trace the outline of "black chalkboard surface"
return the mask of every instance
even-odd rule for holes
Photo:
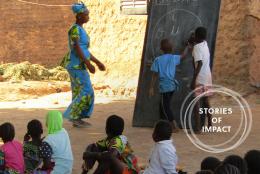
[[[160,49],[160,41],[165,38],[169,38],[174,45],[175,54],[179,54],[181,50],[183,50],[185,46],[184,44],[197,27],[204,26],[208,30],[207,40],[211,55],[211,69],[213,64],[214,52],[215,44],[221,0],[151,0],[150,3],[146,33],[141,65],[140,71],[138,88],[133,120],[133,126],[142,126],[147,127],[153,126],[160,116],[160,96],[158,88],[158,81],[155,90],[155,95],[149,97],[149,90],[151,87],[151,75],[150,66],[154,59],[161,54]],[[180,108],[185,98],[190,92],[190,85],[193,74],[193,61],[191,54],[186,58],[185,58],[177,68],[176,73],[176,78],[180,83],[181,87],[179,91],[174,94],[172,104],[175,117],[178,124],[180,125],[182,118],[180,118]]]

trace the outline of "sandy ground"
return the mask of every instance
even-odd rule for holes
[[[153,143],[151,136],[152,132],[152,128],[136,128],[131,126],[134,107],[134,100],[118,100],[110,98],[103,98],[97,97],[94,113],[92,117],[89,121],[91,122],[92,126],[91,128],[81,129],[73,128],[69,122],[65,120],[64,127],[68,130],[71,140],[75,162],[73,172],[75,174],[80,173],[80,168],[82,161],[81,159],[82,153],[87,144],[94,142],[105,136],[104,131],[105,121],[108,116],[112,114],[117,114],[123,117],[126,123],[125,131],[124,133],[128,138],[132,146],[142,165],[146,165]],[[25,100],[13,102],[0,102],[0,122],[2,123],[8,121],[12,122],[15,126],[16,130],[16,138],[21,142],[26,129],[26,125],[29,120],[37,118],[43,122],[47,111],[53,108],[57,108],[58,110],[63,111],[69,102],[70,98],[70,92],[64,92],[66,93],[53,94],[48,96],[40,97],[37,99]],[[193,173],[198,170],[202,159],[207,156],[215,156],[221,159],[230,154],[234,154],[244,155],[245,152],[251,149],[259,149],[260,145],[260,127],[258,126],[260,123],[260,119],[258,116],[260,113],[260,103],[254,99],[250,101],[250,105],[253,115],[253,126],[251,132],[246,140],[242,145],[235,149],[224,153],[216,154],[211,154],[198,149],[190,141],[184,132],[182,132],[173,135],[173,139],[176,146],[178,156],[179,156],[180,165],[183,166],[186,171]],[[227,139],[231,136],[227,134],[210,134],[208,133],[199,135],[198,138],[204,141],[210,140],[210,143],[216,143]],[[233,117],[229,122],[236,124],[237,122],[237,117]]]
[[[65,121],[64,126],[68,131],[70,135],[75,161],[73,172],[74,174],[78,174],[80,171],[82,153],[87,144],[94,142],[105,136],[104,131],[105,119],[112,114],[117,114],[122,116],[125,120],[126,126],[124,134],[128,137],[130,142],[139,158],[141,164],[147,164],[150,151],[153,145],[153,142],[151,138],[152,129],[148,128],[135,128],[131,126],[134,106],[134,100],[115,101],[108,99],[104,100],[98,99],[98,104],[96,104],[93,116],[90,120],[93,126],[87,129],[78,129],[71,126],[69,122]],[[251,149],[260,149],[260,127],[258,126],[260,123],[260,119],[258,116],[260,113],[260,104],[252,104],[251,107],[253,114],[253,126],[250,134],[244,143],[237,148],[228,152],[217,154],[211,154],[200,150],[191,143],[183,131],[172,136],[177,149],[177,153],[180,161],[180,165],[184,167],[186,171],[193,173],[199,169],[200,161],[205,157],[210,155],[219,157],[221,159],[230,154],[237,154],[242,155],[247,151]],[[46,113],[50,108],[31,108],[29,107],[25,108],[19,107],[21,108],[3,109],[0,110],[0,122],[10,121],[15,125],[16,131],[16,138],[21,141],[25,132],[27,122],[32,119],[36,118],[40,120],[44,123],[44,118]],[[209,138],[213,140],[212,142],[218,142],[230,137],[226,134],[220,135],[203,134],[198,137],[203,140],[208,140]],[[9,103],[14,107],[18,103]],[[62,111],[66,108],[57,108]],[[231,122],[236,122],[235,117]]]
[[[60,81],[23,81],[19,82],[11,81],[8,81],[4,82],[0,82],[0,100],[1,102],[8,101],[15,101],[27,99],[35,99],[42,96],[51,94],[59,92],[65,92],[70,90],[70,82]]]

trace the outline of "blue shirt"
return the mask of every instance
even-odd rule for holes
[[[180,55],[165,54],[156,58],[153,63],[151,69],[151,71],[155,72],[159,74],[159,85],[160,93],[175,91],[177,86],[175,78],[176,68],[176,66],[180,64]]]
[[[90,54],[89,49],[88,51],[90,39],[85,30],[80,26],[76,24],[74,24],[70,29],[68,33],[69,46],[70,50],[69,59],[66,64],[67,64],[66,67],[68,69],[85,69],[85,64],[81,60],[77,54],[75,48],[74,49],[75,40],[78,39],[79,45],[84,55],[85,59],[90,59]]]

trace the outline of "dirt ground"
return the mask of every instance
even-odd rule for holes
[[[0,82],[0,100],[1,102],[10,101],[15,101],[27,99],[35,99],[41,96],[52,94],[54,93],[65,92],[70,90],[70,82],[62,81],[27,81],[17,82],[7,81],[5,82]]]
[[[68,121],[64,121],[64,127],[68,130],[71,140],[75,162],[74,165],[73,173],[76,174],[80,173],[80,167],[82,162],[81,157],[85,147],[90,143],[94,142],[105,136],[104,129],[106,119],[109,115],[114,114],[122,116],[126,123],[124,134],[127,136],[141,164],[146,166],[153,143],[151,136],[152,132],[152,128],[140,128],[132,127],[131,124],[134,107],[134,99],[126,100],[118,100],[115,98],[107,98],[97,97],[94,113],[90,120],[92,127],[84,129],[73,128]],[[63,111],[69,103],[71,95],[70,92],[63,92],[41,97],[39,96],[41,93],[24,94],[26,97],[14,91],[12,101],[2,100],[4,93],[3,89],[5,84],[2,83],[1,88],[0,117],[0,123],[8,121],[12,122],[15,126],[16,130],[16,139],[22,141],[26,129],[26,125],[29,120],[37,118],[43,122],[47,111],[54,108]],[[248,97],[249,104],[253,114],[253,124],[252,129],[248,137],[244,143],[235,149],[224,153],[217,154],[213,154],[200,150],[192,144],[183,131],[177,134],[174,134],[172,138],[176,147],[179,158],[179,165],[183,166],[184,170],[193,173],[199,169],[200,161],[207,156],[215,156],[221,159],[230,154],[238,154],[243,156],[249,149],[259,149],[260,145],[260,127],[258,126],[260,123],[260,101],[255,94]],[[216,143],[228,139],[230,136],[226,134],[204,133],[197,137],[203,141],[211,140],[210,143]],[[234,116],[228,122],[234,125],[238,122],[238,117]],[[42,83],[43,88],[47,84]],[[8,92],[12,94],[10,87]],[[20,100],[26,98],[31,100]]]

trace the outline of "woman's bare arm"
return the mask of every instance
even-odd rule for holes
[[[91,73],[95,73],[95,68],[91,63],[90,61],[86,59],[81,48],[80,48],[78,39],[75,39],[74,42],[75,42],[74,47],[76,51],[77,54],[82,62],[84,62],[88,69]]]
[[[94,62],[98,67],[101,71],[105,71],[106,69],[105,65],[94,56],[92,56],[94,55],[90,53],[90,60]]]

